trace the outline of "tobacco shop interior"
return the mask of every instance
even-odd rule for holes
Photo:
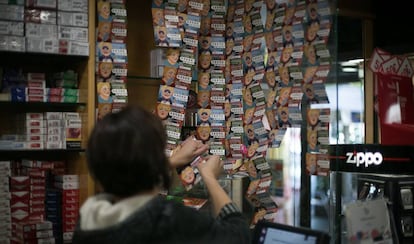
[[[70,243],[80,208],[87,198],[101,191],[88,172],[85,151],[89,135],[96,123],[109,113],[115,113],[128,105],[142,106],[157,115],[164,123],[167,136],[166,154],[170,152],[190,135],[210,145],[209,154],[218,155],[224,160],[223,172],[218,181],[249,220],[255,243],[270,243],[272,229],[286,236],[299,236],[306,243],[413,243],[414,146],[413,51],[413,28],[409,27],[411,11],[402,2],[323,0],[80,0],[5,0],[0,2],[0,222],[0,243],[31,243],[19,228],[24,229],[26,223],[50,223],[45,235],[32,243]],[[169,198],[183,202],[198,199],[192,206],[200,211],[209,211],[209,196],[201,180],[196,183],[177,182],[167,193]],[[268,229],[258,234],[258,227]],[[255,225],[264,221],[267,225]]]

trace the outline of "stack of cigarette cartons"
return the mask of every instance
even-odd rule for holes
[[[46,87],[46,74],[44,73],[27,73],[26,79],[27,81],[27,86],[25,90],[26,97],[25,101],[30,102],[46,102],[46,96],[47,92]]]
[[[31,0],[26,2],[24,11],[25,15],[25,24],[26,48],[28,52],[53,53],[57,54],[76,55],[89,56],[89,47],[88,40],[89,36],[88,23],[88,0],[72,0],[60,1],[56,0],[44,1]]]
[[[88,20],[88,0],[58,0],[58,20],[57,22],[58,26],[59,52],[61,54],[89,56],[89,43]]]
[[[0,243],[8,243],[11,237],[11,229],[12,231],[11,222],[10,193],[9,178],[11,174],[11,161],[0,161]]]
[[[79,102],[79,91],[77,88],[78,82],[77,75],[72,79],[70,83],[75,85],[70,87],[64,87],[53,81],[49,82],[51,84],[47,84],[46,79],[46,73],[27,73],[26,80],[26,85],[22,87],[21,86],[11,89],[11,101],[42,102],[76,103]]]
[[[81,114],[77,112],[42,112],[38,113],[26,113],[16,119],[16,134],[4,134],[0,136],[0,149],[6,149],[10,150],[25,149],[35,150],[44,149],[80,149],[82,145],[82,121]]]
[[[5,51],[10,51],[59,54],[89,56],[89,50],[88,9],[88,0],[50,0],[46,1],[30,0],[18,0],[16,1],[1,1],[0,6],[0,50]]]
[[[37,244],[41,243],[46,244],[52,244],[56,243],[53,234],[53,226],[52,222],[43,220],[39,220],[37,221],[28,221],[15,223],[13,226],[13,230],[14,234],[10,242],[11,244],[18,243],[32,243]]]
[[[47,219],[53,222],[56,238],[64,243],[70,243],[77,221],[79,212],[79,175],[63,174],[65,175],[54,175],[54,185],[55,189],[49,189],[47,193],[46,202],[46,211]]]
[[[24,0],[19,1],[1,1],[0,8],[0,50],[4,51],[25,52],[26,49],[24,33]],[[11,4],[10,2],[15,2]]]

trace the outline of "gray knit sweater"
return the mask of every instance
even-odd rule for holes
[[[248,227],[247,221],[235,205],[231,203],[224,206],[217,218],[214,218],[205,212],[201,212],[160,196],[147,201],[135,211],[130,211],[123,215],[111,213],[108,215],[109,210],[102,211],[98,211],[99,207],[98,202],[106,201],[109,205],[111,200],[101,196],[101,199],[93,201],[93,205],[89,203],[87,207],[83,206],[76,230],[73,237],[73,243],[101,244],[108,243],[124,244],[133,243],[190,243],[229,244],[233,243],[242,244],[251,242],[250,231]],[[95,221],[94,225],[87,227],[81,225],[81,222],[85,223],[82,218],[89,218],[88,222]],[[112,217],[110,218],[104,218],[96,215],[107,215]]]

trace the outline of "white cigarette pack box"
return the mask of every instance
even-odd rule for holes
[[[24,6],[16,5],[12,5],[0,4],[0,16],[3,17],[1,18],[6,20],[23,21],[24,19]]]
[[[42,135],[46,134],[46,129],[42,127],[29,127],[25,128],[25,131],[27,135],[34,135],[32,134],[40,135],[38,134]]]
[[[26,144],[26,148],[32,150],[39,150],[44,149],[44,142],[42,141],[38,141],[40,142],[27,142]]]
[[[54,182],[54,186],[59,189],[67,190],[74,189],[79,189],[79,182]]]
[[[46,141],[45,144],[45,148],[48,149],[62,149],[66,148],[65,146],[67,145],[61,141]]]
[[[40,134],[33,134],[31,135],[25,135],[26,137],[26,141],[29,142],[42,142],[46,141],[46,135]]]
[[[10,169],[11,165],[11,161],[0,161],[0,169]]]
[[[26,42],[25,37],[21,36],[16,36],[0,35],[0,50],[5,51],[23,52],[26,51]]]
[[[85,12],[74,12],[58,11],[57,17],[57,21],[58,25],[65,26],[85,27],[88,27],[88,14]]]
[[[47,129],[47,133],[45,133],[49,136],[50,135],[64,135],[65,129],[64,127],[48,127]]]
[[[65,122],[66,129],[67,128],[81,128],[82,126],[82,121],[79,117],[79,119],[67,119]]]
[[[50,128],[53,127],[62,127],[64,125],[63,120],[59,119],[49,119],[44,121],[46,121],[46,127]]]
[[[69,55],[86,56],[90,55],[89,54],[89,43],[87,42],[83,42],[71,40],[70,42],[69,40],[68,53]]]
[[[24,24],[23,22],[11,21],[6,21],[0,20],[0,35],[7,35],[20,36],[24,36]]]
[[[65,112],[63,115],[64,119],[68,120],[69,119],[81,119],[80,113],[76,112]]]
[[[44,114],[46,119],[49,120],[59,120],[63,119],[63,112],[45,112]]]
[[[58,0],[58,10],[64,11],[77,12],[88,12],[88,0]]]
[[[88,28],[84,27],[80,27],[62,26],[58,26],[58,30],[57,31],[58,35],[58,39],[69,40],[70,40],[88,43],[86,42],[88,42],[89,35],[88,37]]]
[[[58,30],[57,25],[48,24],[30,23],[26,23],[25,28],[25,36],[29,38],[35,38],[52,39],[56,39],[57,37]]]
[[[43,119],[43,113],[26,113],[26,120],[31,119]]]
[[[28,119],[30,120],[26,120],[26,127],[29,128],[34,128],[45,127],[45,120],[41,119]]]
[[[63,133],[59,133],[57,134],[50,134],[46,135],[46,141],[49,142],[56,142],[63,141],[64,137]],[[63,128],[61,127],[56,127],[60,130],[58,131],[63,131]],[[50,126],[49,128],[51,128]]]
[[[59,44],[57,38],[26,38],[26,50],[29,52],[51,53],[58,53],[58,48]]]

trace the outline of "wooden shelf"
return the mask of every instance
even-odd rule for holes
[[[27,159],[46,160],[61,160],[69,158],[73,156],[78,156],[79,153],[81,153],[85,152],[85,149],[45,149],[43,150],[0,150],[0,160],[17,160],[25,158]]]
[[[61,71],[72,67],[76,64],[84,63],[88,61],[88,56],[81,56],[69,55],[46,53],[40,53],[20,52],[0,51],[0,55],[2,56],[2,60],[0,62],[1,66],[8,68],[12,68],[21,67],[24,62],[24,68],[23,72],[35,72],[46,67],[51,72],[57,71]]]
[[[58,110],[64,112],[76,111],[79,109],[84,110],[86,106],[86,103],[69,103],[47,102],[18,102],[0,101],[0,108],[3,110],[12,110],[17,112],[20,111],[28,112],[39,111],[37,112],[51,111]]]

